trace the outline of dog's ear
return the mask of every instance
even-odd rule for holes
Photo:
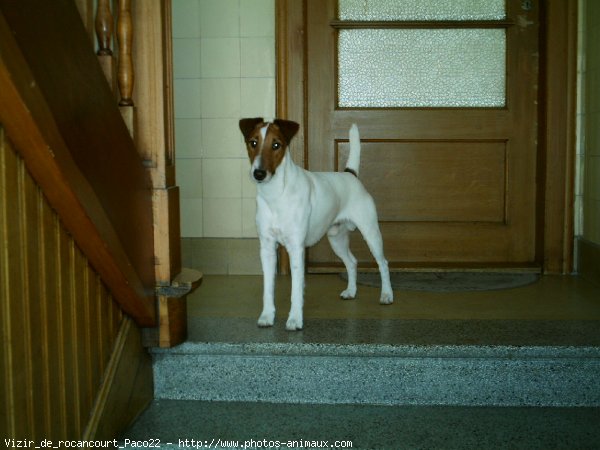
[[[279,128],[285,139],[287,144],[289,144],[291,140],[299,130],[299,124],[295,122],[286,120],[279,119],[275,119],[274,124]]]
[[[257,125],[264,122],[263,118],[246,118],[239,121],[239,126],[244,138],[248,138],[250,133],[252,132]]]

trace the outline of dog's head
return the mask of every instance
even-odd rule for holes
[[[244,138],[251,164],[251,177],[258,183],[264,183],[269,181],[275,173],[282,161],[284,157],[290,142],[299,129],[299,125],[292,121],[276,119],[272,122],[264,122],[263,118],[247,118],[240,120],[239,126]]]

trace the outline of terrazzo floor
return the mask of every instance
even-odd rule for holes
[[[274,327],[263,329],[255,325],[261,308],[262,280],[259,276],[205,276],[202,286],[188,300],[189,342],[294,343],[456,345],[486,345],[600,347],[600,287],[574,276],[546,276],[536,283],[518,288],[500,291],[439,293],[412,291],[396,291],[394,305],[382,306],[378,304],[378,289],[359,285],[357,300],[341,301],[338,296],[345,282],[335,275],[309,275],[306,280],[305,327],[301,332],[285,332],[285,320],[289,306],[290,277],[278,277],[276,291],[278,314]],[[600,449],[600,408],[459,407],[285,404],[191,401],[179,400],[155,400],[123,438],[134,439],[160,439],[162,448],[192,448],[192,438],[198,448],[266,448],[277,441],[285,442],[278,448],[290,448],[288,441],[304,440],[317,445],[327,440],[327,449],[337,444],[363,449]],[[217,445],[219,439],[226,441],[236,445]],[[254,440],[254,446],[247,446],[249,440]]]
[[[378,304],[379,288],[359,285],[356,299],[344,301],[339,298],[339,294],[345,287],[345,283],[338,275],[324,274],[313,274],[306,277],[304,315],[308,318],[335,319],[378,319],[382,318],[421,319],[460,319],[569,320],[600,320],[600,287],[577,276],[544,276],[538,282],[521,287],[503,290],[460,292],[432,292],[395,290],[395,302],[391,305]],[[205,275],[203,283],[188,299],[188,310],[191,320],[196,317],[239,317],[258,318],[261,309],[262,287],[262,276],[249,275]],[[291,277],[278,275],[276,282],[276,303],[281,321],[285,319],[289,306],[289,296],[291,285]]]
[[[600,448],[600,409],[588,408],[501,408],[479,407],[402,407],[359,405],[298,405],[282,404],[156,400],[123,439],[140,440],[159,439],[163,448],[192,448],[200,442],[200,448],[294,448],[291,444],[303,441],[304,445],[295,448],[310,448],[316,444],[324,444],[325,448],[382,449],[465,449],[484,450],[501,449],[556,450],[560,449],[577,450]]]
[[[359,285],[357,298],[353,300],[341,300],[337,294],[345,288],[345,283],[338,275],[307,275],[305,292],[304,329],[299,332],[286,332],[285,322],[289,308],[290,277],[278,277],[276,285],[276,300],[277,314],[275,325],[269,328],[258,328],[255,323],[261,311],[262,281],[260,276],[212,276],[205,276],[202,286],[188,298],[188,340],[194,342],[289,342],[351,344],[356,343],[446,345],[474,344],[481,345],[595,345],[600,345],[600,287],[575,276],[545,276],[535,283],[518,288],[493,291],[447,292],[395,291],[395,303],[383,306],[378,303],[379,289]]]

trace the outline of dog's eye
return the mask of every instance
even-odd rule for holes
[[[253,140],[249,141],[249,143],[252,148],[256,148],[257,144],[258,144],[256,140]]]
[[[278,142],[274,142],[272,145],[272,149],[275,150],[277,150],[281,148],[281,144]]]

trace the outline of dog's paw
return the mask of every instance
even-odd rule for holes
[[[384,305],[388,305],[393,303],[393,292],[382,292],[380,299],[380,304]]]
[[[346,289],[340,293],[340,297],[345,300],[347,300],[354,299],[356,295],[356,289],[352,290],[350,289]]]
[[[257,323],[259,327],[268,327],[273,326],[274,322],[274,313],[262,313],[260,317],[259,318]]]
[[[291,331],[295,331],[302,330],[303,326],[303,322],[301,317],[296,317],[290,316],[287,321],[286,324],[286,330]]]

